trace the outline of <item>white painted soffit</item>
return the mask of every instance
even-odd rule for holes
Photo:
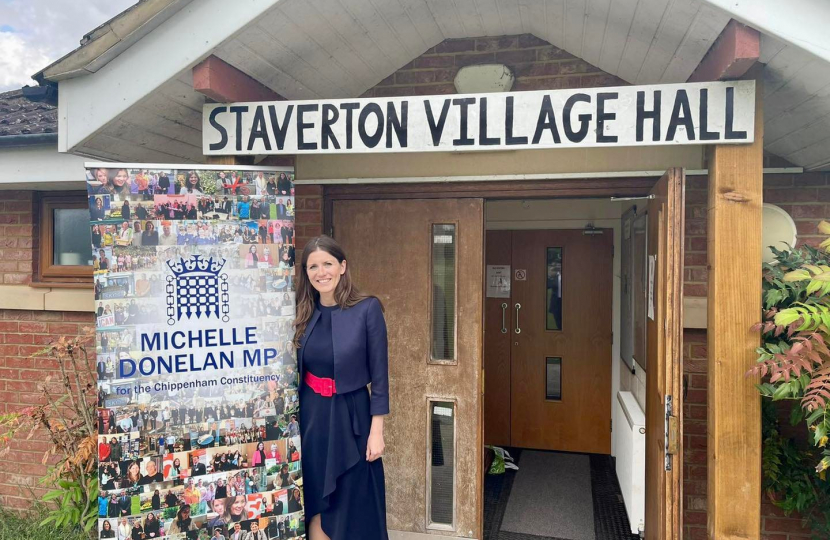
[[[188,3],[153,30],[152,39],[141,39],[123,51],[94,73],[81,77],[68,78],[60,82],[58,149],[62,152],[70,151],[173,77],[191,67],[209,55],[224,41],[277,4],[281,0],[250,0],[234,3],[230,10],[226,0],[201,0]]]
[[[95,72],[105,65],[184,7],[193,0],[140,0],[140,1],[87,34],[82,39],[79,47],[33,75],[33,79],[39,82],[46,80],[54,82]]]
[[[830,24],[830,1],[826,0],[703,0],[706,2],[730,14],[736,19],[764,33],[775,37],[787,43],[795,45],[830,63],[830,40],[827,29]]]

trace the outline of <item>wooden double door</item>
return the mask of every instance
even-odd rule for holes
[[[488,283],[485,313],[485,436],[488,443],[538,449],[609,454],[611,447],[611,387],[613,230],[594,229],[589,231],[577,230],[492,230],[487,232],[486,259],[489,279],[498,279],[499,283]]]

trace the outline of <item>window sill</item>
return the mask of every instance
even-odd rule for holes
[[[0,285],[0,309],[6,309],[36,311],[94,312],[94,296],[91,289],[83,284],[68,284],[48,285],[40,283],[35,286],[25,285]]]
[[[49,281],[39,282],[33,281],[27,285],[36,288],[70,289],[89,290],[93,289],[93,282],[63,282]]]

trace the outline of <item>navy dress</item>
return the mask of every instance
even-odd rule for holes
[[[387,540],[384,472],[381,458],[369,463],[366,459],[366,450],[371,423],[369,390],[365,387],[346,394],[335,394],[330,397],[321,396],[301,381],[300,390],[300,422],[305,513],[307,522],[320,513],[323,531],[333,540]],[[318,377],[334,378],[334,364],[331,315],[339,306],[326,307],[318,304],[321,315],[306,343],[303,355],[304,369]]]

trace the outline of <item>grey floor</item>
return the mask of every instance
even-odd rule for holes
[[[485,479],[484,540],[580,540],[584,538],[598,540],[632,540],[638,538],[631,534],[611,456],[557,453],[557,462],[575,465],[568,474],[568,480],[562,479],[556,487],[549,487],[528,485],[517,476],[521,473],[523,457],[530,457],[525,463],[532,471],[539,463],[538,455],[547,453],[518,449],[509,449],[520,469],[519,473],[509,471],[502,475],[487,475]],[[522,504],[516,506],[520,499],[527,499],[527,487],[548,491],[537,503],[530,501],[530,507],[524,515],[530,524],[517,523],[516,517],[522,517]],[[542,475],[543,483],[551,484],[551,477]],[[560,500],[562,504],[550,504],[549,497]],[[564,491],[570,494],[567,501],[560,495]],[[575,486],[570,492],[561,487]],[[590,536],[590,520],[593,526],[593,536]],[[519,491],[513,491],[518,480]],[[507,514],[508,506],[516,507]],[[511,506],[511,495],[515,493],[514,501]],[[580,476],[576,481],[569,476]],[[574,517],[573,522],[569,522],[568,516]],[[590,477],[589,481],[585,477],[586,472]]]

